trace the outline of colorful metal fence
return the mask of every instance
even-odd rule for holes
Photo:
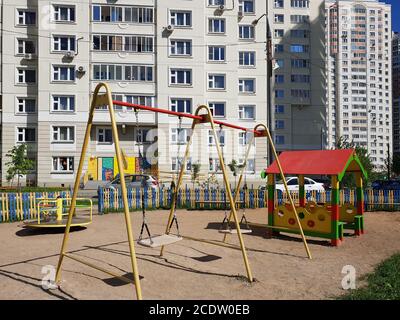
[[[224,189],[191,189],[187,187],[179,190],[177,205],[178,208],[197,209],[209,208],[212,209],[223,209],[226,195]],[[142,190],[138,188],[128,188],[128,202],[131,210],[140,210],[142,206],[141,196],[144,191],[144,202],[147,209],[167,208],[171,204],[172,191],[169,189],[152,189]],[[366,211],[376,211],[381,210],[400,211],[400,190],[364,190],[364,203]],[[98,191],[98,213],[112,212],[122,210],[122,201],[120,189],[108,189],[100,188]],[[258,189],[247,189],[240,192],[239,200],[242,206],[249,208],[267,208],[267,191]],[[331,190],[324,192],[308,191],[306,195],[307,200],[313,200],[319,203],[330,202],[331,194]],[[340,195],[340,204],[348,203],[356,205],[357,198],[355,190],[341,190]],[[275,203],[280,204],[288,202],[288,198],[286,194],[279,191],[275,192]],[[298,192],[293,192],[292,196],[298,204]]]
[[[70,198],[70,192],[66,191],[58,192],[4,193],[0,193],[0,222],[11,222],[37,218],[37,204],[40,199],[50,199],[59,197],[66,198]],[[177,206],[180,208],[195,209],[223,209],[226,195],[224,189],[196,189],[184,188],[179,191]],[[141,198],[144,191],[145,208],[149,209],[168,208],[171,202],[172,194],[171,189],[149,189],[145,190],[130,188],[128,190],[128,202],[131,210],[140,210],[142,203]],[[400,211],[400,190],[365,190],[364,195],[364,203],[366,211],[377,211],[381,210],[396,211]],[[121,211],[123,207],[121,193],[119,189],[108,189],[100,188],[98,191],[98,214]],[[249,208],[267,208],[267,193],[265,190],[253,189],[248,189],[245,191],[241,190],[239,199],[240,205]],[[307,192],[307,199],[321,203],[330,202],[331,192],[328,191],[324,192]],[[347,203],[355,204],[357,199],[355,190],[342,190],[340,194],[340,204]],[[275,193],[276,200],[275,203],[279,204],[288,201],[287,195],[279,191]],[[298,193],[293,191],[292,195],[295,201],[298,202]]]
[[[0,193],[0,222],[10,222],[28,220],[37,218],[37,206],[38,202],[42,199],[54,199],[58,197],[66,198],[70,198],[70,192],[66,191],[60,192],[41,192],[19,193]]]

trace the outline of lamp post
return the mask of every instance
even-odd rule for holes
[[[258,18],[253,21],[252,24],[255,27],[262,18],[266,16],[267,23],[266,42],[267,64],[267,68],[266,72],[267,76],[267,110],[268,126],[272,137],[274,137],[273,131],[273,127],[272,116],[273,112],[272,108],[271,91],[272,65],[273,58],[272,55],[272,37],[271,30],[268,17],[266,12]],[[268,167],[273,161],[273,157],[272,146],[268,143]],[[268,11],[268,0],[267,2],[267,13]]]

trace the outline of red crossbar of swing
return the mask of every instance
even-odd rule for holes
[[[172,111],[164,109],[157,108],[130,103],[114,100],[113,101],[113,105],[124,106],[130,108],[149,111],[158,113],[162,113],[190,119],[203,121],[204,120],[204,116],[202,115],[198,115],[198,116],[186,113]],[[235,125],[225,122],[214,120],[214,123],[218,125],[227,127],[248,132],[254,133],[256,135],[262,135],[262,132],[260,131],[255,130]]]

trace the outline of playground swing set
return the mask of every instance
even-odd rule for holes
[[[120,147],[119,138],[113,105],[125,106],[134,110],[143,110],[192,119],[191,133],[186,148],[183,159],[180,165],[180,171],[172,198],[172,202],[165,233],[158,236],[151,236],[146,220],[145,211],[143,213],[142,234],[145,227],[149,237],[139,239],[139,244],[151,247],[161,247],[160,255],[163,255],[165,246],[185,239],[204,242],[209,244],[221,246],[241,251],[249,283],[253,281],[253,277],[248,258],[237,214],[235,203],[238,197],[240,185],[243,175],[245,166],[243,166],[239,183],[236,188],[235,196],[233,197],[216,130],[216,125],[223,126],[247,132],[252,132],[253,138],[267,137],[275,156],[281,177],[284,182],[285,189],[289,195],[288,197],[298,226],[298,231],[301,235],[308,256],[311,260],[311,255],[296,209],[293,199],[289,193],[284,174],[275,150],[272,138],[268,129],[265,125],[259,125],[253,130],[224,122],[214,120],[210,108],[204,105],[198,107],[194,115],[118,101],[113,101],[111,91],[107,83],[99,83],[95,89],[92,99],[79,163],[74,184],[73,193],[59,258],[56,274],[56,283],[60,284],[62,263],[65,257],[113,276],[134,285],[137,299],[142,299],[142,294],[133,235],[127,195],[127,190],[125,182],[123,152]],[[100,106],[108,106],[110,117],[118,168],[121,182],[121,192],[124,210],[124,214],[130,253],[130,258],[134,281],[85,260],[78,256],[67,252],[70,230],[73,221],[79,185],[79,177],[81,176],[87,152],[95,109]],[[209,240],[180,235],[177,222],[176,207],[179,189],[182,183],[184,172],[188,159],[194,131],[198,124],[210,124],[221,168],[227,197],[229,201],[230,209],[229,219],[233,219],[240,246],[225,243],[226,233],[223,241]],[[178,231],[177,235],[171,233],[171,229],[175,221]],[[244,163],[246,164],[249,152],[249,148]],[[106,93],[99,93],[103,87]]]

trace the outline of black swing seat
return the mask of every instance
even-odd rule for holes
[[[138,240],[138,244],[139,244],[146,247],[154,248],[161,247],[163,246],[172,244],[180,241],[184,239],[183,238],[179,236],[172,234],[165,234],[161,235],[158,235],[151,237]]]

